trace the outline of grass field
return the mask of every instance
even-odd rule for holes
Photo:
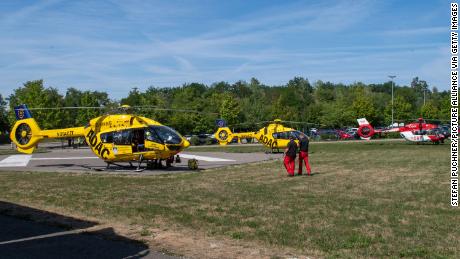
[[[297,255],[310,255],[314,257],[401,257],[458,258],[460,254],[460,211],[450,207],[449,145],[414,145],[404,142],[360,142],[346,144],[336,143],[318,144],[312,145],[310,158],[314,176],[286,177],[280,161],[208,170],[198,173],[152,176],[127,176],[49,173],[22,173],[0,172],[0,196],[2,200],[42,208],[58,208],[70,215],[74,213],[111,222],[140,225],[145,227],[139,235],[149,235],[148,227],[184,229],[187,233],[202,232],[209,236],[292,251]]]

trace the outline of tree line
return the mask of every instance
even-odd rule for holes
[[[101,109],[34,110],[33,115],[41,127],[45,129],[86,125],[90,119],[106,113],[122,104],[133,106],[147,106],[156,108],[136,110],[136,114],[152,118],[185,134],[211,133],[215,131],[215,119],[224,118],[228,124],[238,128],[251,129],[259,128],[258,122],[268,121],[278,118],[288,121],[307,122],[322,128],[339,128],[349,126],[357,126],[356,118],[365,117],[374,125],[389,125],[391,121],[392,100],[391,102],[392,82],[377,84],[368,84],[360,83],[346,84],[317,81],[312,84],[304,77],[295,77],[285,85],[273,86],[264,85],[253,77],[249,82],[239,81],[232,84],[225,82],[219,82],[209,85],[193,83],[175,87],[150,87],[143,91],[133,87],[122,100],[111,100],[107,92],[95,91],[84,91],[71,87],[62,95],[55,87],[45,87],[43,80],[29,81],[15,90],[6,100],[0,95],[0,131],[8,131],[15,122],[13,108],[17,105],[24,103],[33,108],[62,107],[101,107]],[[450,91],[440,91],[435,87],[431,87],[424,81],[416,77],[412,81],[410,86],[394,85],[394,121],[409,121],[419,117],[442,120],[450,120]],[[193,110],[200,113],[181,111],[181,110]]]

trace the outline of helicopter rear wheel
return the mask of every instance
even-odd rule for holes
[[[174,156],[172,156],[166,159],[166,167],[171,167],[174,161]]]

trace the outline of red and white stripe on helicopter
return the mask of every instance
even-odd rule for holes
[[[418,122],[413,122],[402,126],[385,129],[376,130],[372,126],[367,120],[366,118],[357,119],[359,125],[358,134],[362,139],[369,140],[373,135],[377,133],[382,134],[393,132],[399,132],[401,137],[408,141],[413,142],[432,142],[437,144],[444,141],[448,136],[441,133],[438,125],[426,123],[422,118],[418,118]]]

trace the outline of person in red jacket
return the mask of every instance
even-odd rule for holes
[[[311,169],[309,164],[308,157],[309,140],[307,136],[306,135],[302,135],[300,140],[299,143],[299,162],[298,175],[302,175],[302,160],[305,164],[306,170],[308,175],[310,176],[311,174]]]
[[[284,164],[286,168],[289,177],[290,176],[294,176],[295,166],[295,160],[297,152],[297,145],[295,141],[293,136],[290,136],[290,141],[288,144],[284,154],[285,154],[284,159]]]

